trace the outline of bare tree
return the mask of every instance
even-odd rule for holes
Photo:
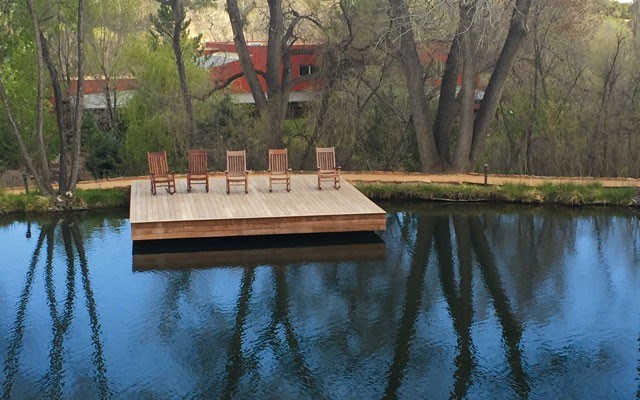
[[[251,59],[249,49],[244,34],[245,20],[239,9],[237,0],[227,0],[227,10],[232,28],[235,46],[243,69],[243,75],[247,81],[254,99],[259,115],[266,121],[264,134],[269,146],[281,146],[282,130],[291,89],[298,82],[314,78],[314,73],[303,77],[292,79],[291,72],[291,57],[294,52],[292,45],[299,39],[296,32],[300,24],[304,21],[308,21],[317,26],[321,23],[309,15],[303,15],[292,8],[285,11],[281,0],[267,0],[269,15],[266,71],[260,71],[256,69]],[[258,75],[262,76],[266,84],[266,91],[262,88]],[[294,50],[299,53],[310,50]]]
[[[406,0],[389,0],[392,20],[392,32],[398,43],[397,53],[400,65],[407,84],[410,104],[416,137],[420,154],[421,167],[423,171],[466,171],[474,166],[482,150],[498,105],[513,60],[527,33],[526,21],[532,0],[514,0],[509,29],[478,110],[474,111],[475,80],[474,75],[475,49],[479,40],[479,31],[475,30],[477,10],[483,2],[475,0],[459,0],[459,23],[449,53],[449,60],[445,65],[444,77],[440,92],[440,101],[444,102],[438,113],[433,127],[428,120],[428,100],[425,91],[425,80],[413,33],[415,24]],[[457,89],[453,83],[457,78],[459,70],[463,73],[461,89],[457,99],[456,114],[460,120],[460,129],[457,136],[453,159],[449,162],[449,145],[453,140],[450,127],[454,119],[454,115],[451,111]]]

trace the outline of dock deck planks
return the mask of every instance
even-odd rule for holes
[[[133,240],[147,240],[302,233],[385,230],[386,212],[368,199],[347,182],[343,182],[341,189],[337,190],[325,183],[321,192],[316,187],[316,175],[292,175],[292,191],[287,193],[281,185],[275,185],[271,194],[268,189],[268,177],[251,175],[249,179],[249,193],[245,194],[240,188],[232,187],[230,195],[226,195],[224,177],[210,177],[210,193],[204,193],[204,188],[194,187],[191,193],[186,193],[186,179],[176,179],[177,194],[170,195],[164,190],[158,190],[157,196],[152,196],[147,179],[132,182],[130,217]]]

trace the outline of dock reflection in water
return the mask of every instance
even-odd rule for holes
[[[379,236],[372,232],[356,232],[352,233],[295,235],[260,236],[236,238],[226,238],[133,242],[133,271],[161,269],[208,268],[217,267],[269,265],[273,266],[306,263],[333,263],[359,261],[384,260],[386,253],[385,244]]]

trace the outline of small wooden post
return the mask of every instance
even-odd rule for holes
[[[28,175],[24,173],[23,172],[22,176],[25,189],[25,193],[28,194],[29,194],[29,188],[28,179]]]
[[[485,163],[483,167],[484,173],[484,186],[487,186],[488,182],[488,164]]]

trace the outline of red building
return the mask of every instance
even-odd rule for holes
[[[212,78],[217,84],[222,84],[231,78],[242,74],[242,68],[234,42],[206,42],[201,61],[203,67],[210,68]],[[294,80],[300,77],[317,72],[318,68],[317,57],[312,53],[316,45],[293,45],[291,49],[293,54],[291,58],[291,79]],[[290,102],[299,102],[308,101],[315,97],[318,93],[320,82],[316,79],[309,79],[294,85],[290,94]],[[229,85],[232,98],[239,103],[254,103],[253,97],[246,79],[242,75]],[[259,71],[266,71],[267,57],[267,46],[265,42],[248,42],[248,49],[254,68]],[[266,92],[266,85],[263,75],[257,74],[262,87]]]
[[[135,79],[130,77],[116,78],[112,79],[108,82],[104,78],[86,77],[83,82],[84,104],[84,109],[98,110],[107,109],[107,99],[105,92],[108,84],[111,93],[117,92],[117,97],[110,95],[111,106],[121,106],[127,103],[133,96],[135,89]],[[77,80],[70,80],[70,93],[73,95],[77,90]],[[55,99],[51,99],[52,104]]]
[[[206,42],[203,52],[203,56],[198,61],[201,66],[210,70],[211,79],[219,86],[225,86],[229,91],[234,103],[255,103],[246,79],[244,75],[234,42]],[[424,65],[429,65],[432,71],[437,78],[429,80],[430,84],[436,87],[440,85],[450,43],[444,42],[433,42],[429,44],[418,47],[419,56]],[[295,83],[296,79],[318,72],[318,60],[314,52],[317,45],[292,45],[291,50],[291,78]],[[84,87],[85,99],[85,108],[92,109],[106,109],[106,98],[104,93],[106,82],[100,79],[92,79],[85,79]],[[322,81],[318,78],[303,79],[294,85],[290,93],[289,102],[294,103],[310,101],[318,95],[322,87]],[[135,80],[131,78],[123,78],[110,81],[111,90],[118,93],[118,105],[123,106],[133,95],[135,88]],[[265,73],[267,61],[267,47],[266,42],[248,42],[248,49],[254,68]],[[266,84],[263,74],[258,74],[258,78],[263,89],[266,93]],[[481,90],[476,90],[476,101],[481,100],[484,94]],[[75,91],[75,82],[72,82],[71,92]],[[461,85],[461,76],[458,76],[458,85]],[[230,84],[224,85],[233,78]]]

